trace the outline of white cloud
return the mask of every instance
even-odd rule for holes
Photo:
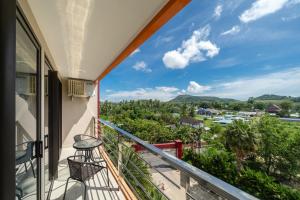
[[[164,54],[163,61],[165,65],[167,68],[176,69],[181,69],[185,68],[188,64],[189,63],[188,59],[183,56],[180,52],[176,50],[172,50]]]
[[[240,32],[240,27],[238,26],[233,26],[232,28],[228,30],[221,33],[222,36],[229,35],[234,35]]]
[[[178,88],[174,87],[168,87],[162,86],[160,87],[156,87],[156,89],[164,92],[175,92],[179,90]]]
[[[209,86],[205,86],[201,85],[194,81],[190,81],[188,87],[187,86],[187,91],[192,94],[202,94],[202,93],[211,89]]]
[[[214,15],[212,15],[216,18],[214,19],[219,19],[222,13],[223,9],[222,5],[217,5],[214,10]]]
[[[251,96],[259,96],[263,94],[274,94],[292,96],[300,96],[300,86],[299,88],[300,82],[300,67],[290,69],[258,76],[241,78],[227,82],[216,84],[211,86],[211,90],[205,93],[205,95],[216,96],[220,97],[233,98],[244,100]]]
[[[204,61],[208,58],[211,58],[219,54],[220,48],[209,40],[206,40],[210,33],[210,26],[208,25],[204,27],[194,31],[191,37],[187,40],[183,41],[181,47],[175,50],[172,50],[165,53],[162,60],[167,68],[176,69],[183,69],[189,65],[190,63],[194,63]]]
[[[141,51],[140,48],[138,48],[134,50],[130,55],[131,56],[132,56],[140,52]]]
[[[153,71],[149,68],[148,68],[147,64],[143,61],[139,61],[138,63],[137,61],[133,67],[136,71],[151,72]]]
[[[157,99],[163,101],[167,101],[172,99],[177,96],[177,92],[179,89],[174,87],[170,87],[160,86],[162,87],[148,88],[140,88],[133,90],[116,91],[105,96],[104,99],[107,100],[116,102],[124,100],[132,100],[151,99]]]
[[[247,23],[253,21],[254,21],[265,16],[276,12],[283,8],[286,3],[288,3],[288,0],[258,0],[253,3],[252,2],[251,8],[248,9],[243,12],[239,17],[240,21]]]
[[[177,92],[177,95],[183,95],[187,94],[186,90],[182,89],[181,91]]]

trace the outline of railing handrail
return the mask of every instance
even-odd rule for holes
[[[165,152],[151,144],[148,143],[124,130],[119,128],[113,124],[103,119],[98,119],[101,123],[115,130],[122,135],[132,140],[140,145],[152,153],[158,155],[162,159],[172,165],[176,168],[182,171],[197,181],[198,181],[207,188],[212,190],[217,194],[228,199],[254,200],[257,200],[257,198],[231,185],[211,175],[206,172],[195,167],[179,159],[172,155]]]

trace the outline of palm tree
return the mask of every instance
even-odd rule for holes
[[[164,196],[161,194],[159,190],[155,187],[151,181],[152,177],[147,164],[146,164],[144,160],[141,159],[139,155],[130,148],[126,147],[124,147],[123,154],[123,160],[122,173],[131,186],[135,188],[134,189],[138,195],[140,199],[145,199],[145,200],[150,198],[152,200],[165,200]],[[143,186],[144,190],[142,188]]]
[[[196,145],[196,153],[199,153],[200,152],[201,144],[201,136],[205,131],[203,127],[199,127],[201,128],[194,129],[192,133],[192,137],[193,145],[193,147],[195,143]]]
[[[150,199],[153,200],[164,200],[166,199],[160,192],[152,183],[152,177],[150,172],[149,167],[145,162],[131,147],[126,145],[123,142],[122,153],[122,164],[121,168],[122,170],[122,174],[125,179],[136,193],[139,199],[146,200]],[[117,141],[118,134],[114,131],[106,127],[105,126],[105,131],[103,137],[104,145],[105,149],[116,168],[118,163],[117,157],[118,155],[118,139]]]
[[[242,167],[242,162],[245,157],[250,153],[255,151],[256,147],[256,134],[254,129],[251,125],[250,123],[244,122],[242,120],[238,120],[236,121],[235,121],[227,127],[225,132],[224,133],[225,144],[229,149],[235,153],[236,157],[238,170],[240,171]]]

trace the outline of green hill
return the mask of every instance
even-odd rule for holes
[[[253,98],[256,100],[281,100],[290,99],[289,97],[285,96],[276,95],[272,94],[265,94],[258,97]]]
[[[286,101],[300,102],[300,97],[283,96],[279,95],[269,94],[264,94],[264,95],[257,97],[254,98],[254,100],[265,101],[283,101],[288,100]]]
[[[225,103],[230,102],[237,102],[238,100],[227,98],[222,98],[210,96],[200,96],[184,95],[180,95],[169,101],[169,102],[176,103],[191,103],[208,102],[221,102]]]
[[[235,99],[229,98],[223,98],[212,96],[200,96],[184,95],[180,95],[178,96],[168,102],[175,103],[191,103],[210,102],[228,103],[233,102],[242,102],[240,101]],[[258,102],[271,103],[279,104],[284,101],[288,101],[295,102],[296,104],[300,103],[300,97],[283,96],[279,95],[269,94],[265,94],[257,97],[255,97],[252,99]]]

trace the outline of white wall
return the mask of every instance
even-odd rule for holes
[[[97,100],[98,94],[97,96],[98,88],[95,83],[94,94],[92,97],[86,98],[82,98],[74,97],[73,99],[67,95],[68,87],[68,83],[67,79],[63,79],[62,82],[62,135],[63,147],[72,147],[74,142],[73,137],[78,134],[86,134],[93,135],[96,127],[95,122],[95,118],[97,118]]]

